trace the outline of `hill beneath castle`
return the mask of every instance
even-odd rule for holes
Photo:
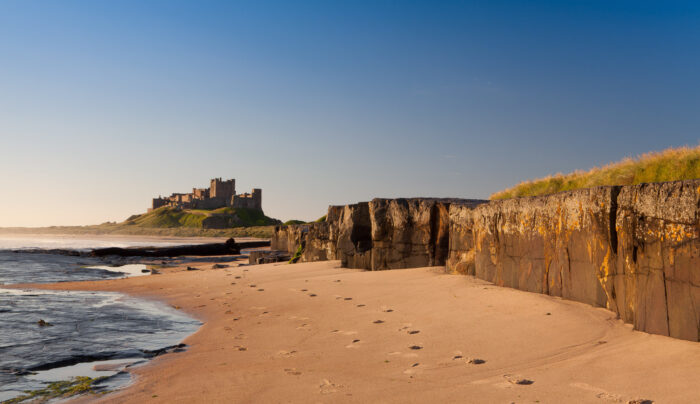
[[[239,227],[266,226],[282,224],[280,220],[265,216],[262,211],[254,209],[225,207],[213,210],[187,209],[179,209],[168,207],[162,207],[144,214],[132,216],[118,225],[146,228],[176,228],[180,227],[202,229],[225,229]]]
[[[264,215],[262,211],[254,209],[225,207],[213,210],[181,209],[166,207],[162,207],[140,215],[133,215],[123,222],[118,223],[112,222],[88,226],[54,226],[42,228],[0,228],[0,233],[31,233],[54,234],[137,235],[191,237],[252,237],[269,238],[273,232],[274,226],[282,223],[281,221]]]

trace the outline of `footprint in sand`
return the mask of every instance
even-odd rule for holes
[[[344,387],[342,385],[333,383],[329,380],[327,379],[323,379],[320,384],[319,387],[319,392],[322,394],[331,394],[337,392],[340,388]]]
[[[367,305],[363,304],[359,304],[355,307],[364,307]]]
[[[344,346],[347,348],[358,348],[361,341],[358,339],[354,339],[351,344]]]
[[[615,402],[622,402],[622,397],[617,395],[611,394],[606,392],[602,392],[597,394],[596,395],[596,399],[597,398],[608,401]],[[628,401],[628,403],[630,402],[632,401]]]
[[[248,286],[252,288],[256,287],[256,285],[255,284],[251,284],[251,285]]]
[[[236,282],[231,282],[231,285],[236,285]]]
[[[311,293],[313,294],[309,294],[310,297],[315,297],[318,295]]]
[[[381,324],[385,322],[382,320],[376,320],[372,323],[379,324]]]
[[[334,282],[338,283],[342,281],[340,280],[335,280]]]
[[[504,375],[504,378],[510,383],[516,385],[531,385],[535,382],[534,381],[529,379],[518,376],[512,375]]]
[[[343,299],[346,301],[349,301],[353,299],[351,297],[347,297]]]
[[[408,347],[410,348],[408,349],[415,350],[419,350],[423,349],[423,347],[419,345],[413,345]]]
[[[306,292],[309,290],[307,289],[301,289],[302,292]]]
[[[241,276],[235,276],[235,279],[241,279]]]
[[[468,364],[478,365],[486,363],[486,361],[481,359],[475,358],[470,358],[465,362]]]
[[[302,374],[303,373],[299,371],[295,368],[288,368],[283,370],[289,375],[293,375],[297,376]]]
[[[390,313],[394,311],[395,310],[391,309],[387,309],[382,311],[385,311],[383,312]]]
[[[283,357],[290,357],[294,356],[297,352],[296,350],[288,351],[283,351],[285,350],[277,352],[277,355]]]
[[[413,363],[410,368],[405,370],[403,373],[408,375],[412,375],[410,377],[412,378],[414,374],[418,373],[421,369],[419,369],[420,363],[416,362],[417,363]]]
[[[258,289],[257,291],[261,292],[265,290],[263,289]]]
[[[420,331],[418,330],[410,330],[406,332],[409,333],[407,334],[414,335],[420,333]]]

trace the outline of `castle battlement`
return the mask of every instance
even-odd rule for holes
[[[153,198],[151,210],[165,206],[183,209],[216,209],[224,207],[245,208],[258,210],[262,211],[262,189],[254,188],[251,193],[236,194],[235,185],[235,179],[222,180],[222,178],[211,179],[209,188],[193,188],[191,193],[174,193],[167,197],[163,197]]]

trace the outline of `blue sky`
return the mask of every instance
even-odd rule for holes
[[[423,1],[278,1],[7,1],[0,3],[0,226],[30,226],[102,223],[145,211],[152,197],[206,185],[211,177],[236,178],[239,192],[262,187],[265,213],[281,219],[315,219],[323,214],[329,204],[342,204],[379,197],[424,196],[481,198],[526,179],[600,165],[621,158],[673,146],[697,144],[700,137],[700,2],[522,1],[445,2]]]

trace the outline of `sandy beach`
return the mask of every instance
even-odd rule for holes
[[[214,261],[194,264],[198,271],[188,271],[181,267],[164,270],[162,275],[103,281],[39,285],[51,289],[119,291],[134,296],[161,300],[188,313],[205,323],[200,330],[186,339],[187,352],[166,354],[133,371],[137,378],[129,388],[102,397],[88,396],[73,401],[114,403],[131,402],[196,403],[264,402],[433,402],[500,403],[610,403],[644,399],[659,403],[688,403],[700,400],[700,344],[634,331],[606,310],[538,294],[498,287],[472,277],[444,274],[442,267],[373,272],[343,269],[337,261],[296,264],[239,265],[245,261],[227,262],[228,268],[212,269]]]

